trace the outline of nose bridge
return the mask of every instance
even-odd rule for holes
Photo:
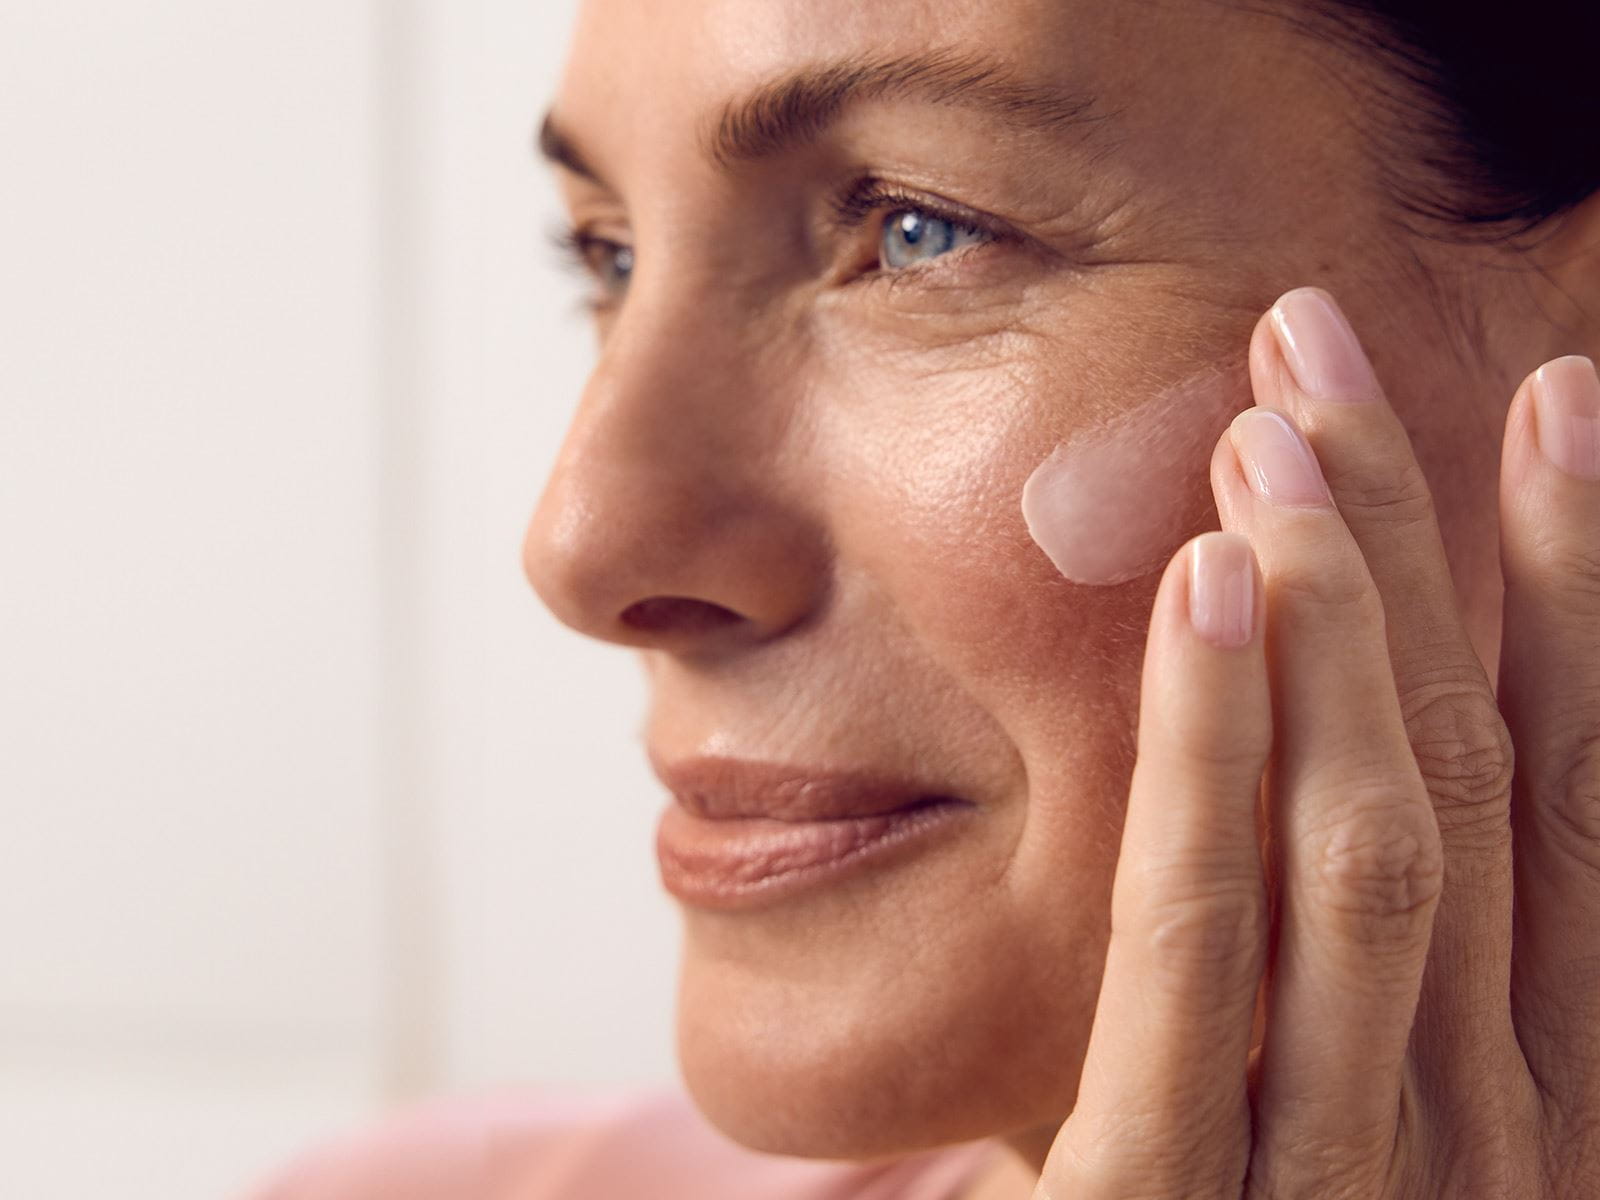
[[[622,455],[633,441],[643,442],[644,459],[656,460],[667,451],[720,460],[734,468],[748,461],[747,455],[775,453],[782,435],[782,423],[775,419],[786,407],[755,359],[741,352],[741,319],[723,308],[727,301],[707,288],[667,295],[668,284],[645,278],[640,284],[657,284],[655,297],[636,292],[622,311],[585,386],[579,416],[570,435],[604,436],[611,449]],[[585,418],[593,431],[578,428]]]
[[[788,380],[774,378],[764,355],[750,353],[739,333],[745,326],[714,299],[633,293],[615,320],[528,531],[523,558],[530,581],[556,615],[582,632],[624,644],[698,646],[710,639],[770,637],[802,619],[826,589],[826,536],[783,483],[792,423]]]

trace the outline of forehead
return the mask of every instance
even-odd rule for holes
[[[727,100],[802,67],[869,56],[887,58],[949,48],[995,60],[1022,78],[1040,83],[1138,93],[1144,102],[1154,99],[1153,90],[1180,90],[1207,60],[1195,47],[1197,33],[1216,38],[1218,5],[1209,0],[655,0],[584,0],[565,74],[555,104],[565,125],[580,132],[600,156],[623,155],[633,159],[653,148],[681,147],[685,133],[702,126]]]

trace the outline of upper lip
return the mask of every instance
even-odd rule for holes
[[[685,809],[697,816],[713,819],[760,817],[789,821],[814,821],[878,815],[934,801],[954,801],[954,797],[918,782],[869,771],[845,769],[824,769],[719,756],[705,756],[669,761],[650,755],[656,775]]]

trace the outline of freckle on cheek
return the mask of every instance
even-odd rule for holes
[[[1125,582],[1161,568],[1190,532],[1196,489],[1207,487],[1211,451],[1235,414],[1253,404],[1246,367],[1213,368],[1186,379],[1122,415],[1105,428],[1080,432],[1058,447],[1029,477],[1022,492],[1022,511],[1032,537],[1065,578],[1080,584],[1106,586]]]

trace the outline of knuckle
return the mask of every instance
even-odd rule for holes
[[[1227,712],[1217,705],[1203,722],[1173,729],[1170,734],[1174,751],[1185,770],[1199,781],[1231,782],[1259,777],[1271,748],[1271,730],[1267,719],[1238,721],[1236,712]]]
[[[1313,859],[1313,880],[1321,902],[1330,910],[1350,918],[1379,937],[1391,936],[1393,926],[1426,926],[1443,886],[1444,862],[1438,827],[1428,806],[1409,796],[1397,803],[1391,793],[1376,804],[1370,799],[1350,804],[1346,814],[1322,835]]]
[[[1216,888],[1209,892],[1188,894],[1155,905],[1142,915],[1140,935],[1164,978],[1190,995],[1196,977],[1210,979],[1213,984],[1254,988],[1267,935],[1267,911],[1262,887],[1243,885]],[[1213,995],[1218,1003],[1231,1004],[1235,998],[1231,986]]]
[[[1434,502],[1425,477],[1413,459],[1399,464],[1387,458],[1358,460],[1333,474],[1328,480],[1343,515],[1352,523],[1374,523],[1403,528],[1432,526],[1436,520]]]
[[[1324,612],[1341,621],[1355,621],[1382,630],[1384,615],[1380,596],[1367,571],[1355,564],[1331,566],[1319,561],[1300,568],[1285,569],[1266,581],[1270,591],[1269,608],[1275,603],[1285,603]]]
[[[1397,660],[1397,674],[1401,676],[1400,705],[1412,751],[1443,828],[1452,836],[1482,832],[1492,849],[1500,849],[1509,833],[1509,804],[1514,772],[1514,750],[1508,728],[1489,687],[1481,665],[1476,659],[1423,668]]]

